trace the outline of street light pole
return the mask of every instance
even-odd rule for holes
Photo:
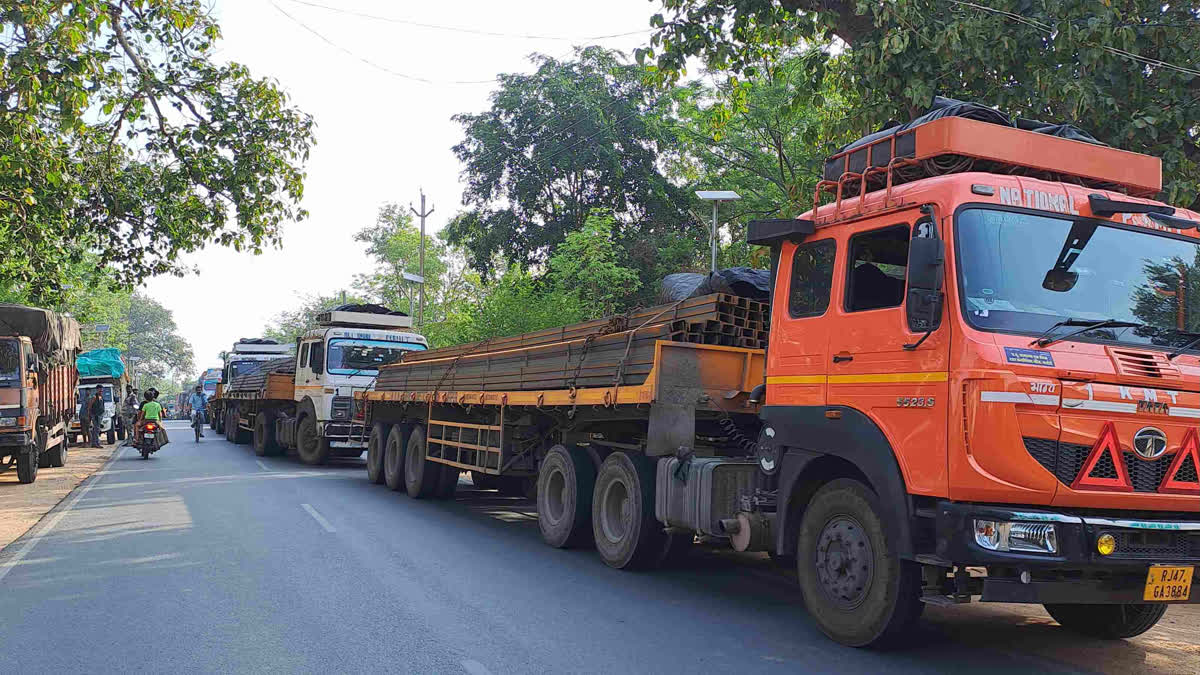
[[[718,210],[720,202],[729,201],[735,201],[741,199],[740,195],[734,191],[708,191],[703,190],[694,192],[700,199],[712,202],[712,229],[710,235],[711,263],[711,273],[715,274],[717,270],[717,260],[719,237],[719,215]]]

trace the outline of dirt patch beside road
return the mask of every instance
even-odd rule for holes
[[[66,467],[59,468],[40,468],[34,484],[19,484],[14,468],[0,475],[0,550],[23,535],[83,481],[103,466],[118,446],[106,445],[100,449],[79,447],[70,448]]]

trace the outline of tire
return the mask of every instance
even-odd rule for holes
[[[539,469],[536,498],[537,502],[538,524],[545,542],[554,548],[571,548],[590,544],[592,536],[591,514],[592,510],[592,496],[595,488],[596,474],[594,465],[586,452],[576,447],[568,448],[562,445],[556,445],[549,450]]]
[[[368,441],[367,458],[367,476],[370,483],[377,484],[383,484],[385,479],[384,470],[384,455],[386,451],[388,428],[384,423],[376,423],[372,425]]]
[[[316,417],[310,413],[302,417],[297,426],[297,453],[302,463],[310,465],[323,465],[328,462],[330,455],[330,447],[327,440],[322,438],[318,435]]]
[[[406,458],[408,438],[406,428],[400,425],[393,425],[389,428],[383,427],[387,430],[382,461],[382,467],[383,481],[391,490],[398,491],[407,489],[405,477]]]
[[[48,458],[49,467],[63,467],[67,465],[68,457],[68,444],[66,438],[63,438],[57,446],[43,455]]]
[[[227,409],[225,413],[222,428],[222,432],[227,441],[234,443],[234,431],[237,425],[235,417],[236,413],[233,409]]]
[[[275,416],[265,411],[256,415],[254,429],[252,437],[253,447],[256,455],[262,457],[278,455],[278,446],[275,436]]]
[[[149,458],[151,453],[149,449],[143,448],[140,451],[142,460],[146,460],[150,459]]]
[[[1114,640],[1134,637],[1143,633],[1154,627],[1163,616],[1169,605],[1164,604],[1125,604],[1107,605],[1085,604],[1045,604],[1045,609],[1063,628],[1091,637]]]
[[[115,429],[111,428],[106,432],[106,443],[110,445],[114,444],[116,441],[116,433]]]
[[[653,566],[660,557],[666,534],[654,515],[655,493],[655,462],[642,455],[614,452],[603,463],[597,476],[593,494],[592,517],[593,535],[597,550],[604,562],[615,569],[639,569]]]
[[[224,422],[227,412],[223,411],[219,414],[214,414],[210,416],[210,425],[215,432],[223,435],[225,427]]]
[[[120,423],[116,430],[118,440],[122,441],[126,440],[128,434],[126,426],[123,418],[121,418]]]
[[[862,483],[849,479],[838,479],[819,489],[804,511],[800,527],[797,557],[798,579],[808,611],[821,630],[833,640],[851,647],[884,647],[896,644],[917,621],[923,608],[920,600],[921,578],[919,567],[914,563],[902,560],[894,553],[895,545],[889,539],[881,516],[882,508],[875,493]],[[840,561],[839,569],[832,569]]]
[[[441,465],[426,461],[426,453],[425,432],[423,427],[419,425],[414,427],[408,435],[406,446],[404,469],[406,490],[409,496],[415,499],[429,498],[434,495],[440,484],[441,472],[436,469]]]
[[[494,490],[498,489],[498,477],[473,470],[471,472],[471,479],[474,486],[479,490]]]
[[[38,454],[19,451],[16,460],[17,475],[19,483],[28,484],[35,482],[38,473],[40,456]]]

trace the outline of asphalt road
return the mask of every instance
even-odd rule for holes
[[[256,459],[248,446],[233,446],[211,432],[197,445],[181,421],[170,425],[174,441],[146,462],[127,448],[0,557],[0,672],[411,672],[481,673],[914,672],[1078,672],[1062,660],[1023,652],[1021,640],[1061,629],[1044,624],[1023,635],[1020,618],[999,614],[998,622],[964,623],[936,609],[906,650],[884,653],[842,648],[825,639],[808,619],[792,583],[760,559],[700,550],[675,571],[622,573],[605,567],[591,551],[558,551],[542,544],[527,502],[475,491],[464,481],[454,502],[420,502],[367,482],[362,460],[348,460],[331,467],[308,468],[291,458]]]

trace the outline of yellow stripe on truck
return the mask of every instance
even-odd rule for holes
[[[767,384],[859,384],[882,383],[919,383],[942,382],[948,381],[948,372],[920,372],[916,373],[888,373],[845,375],[775,376],[767,378]]]

